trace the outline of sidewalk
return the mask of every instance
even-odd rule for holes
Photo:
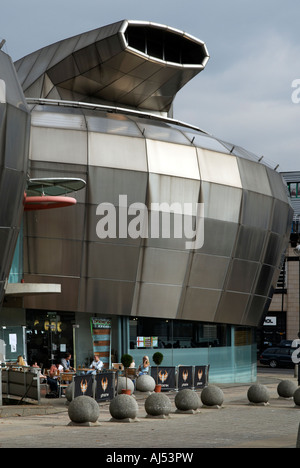
[[[248,384],[223,384],[218,385],[224,391],[224,404],[222,409],[208,408],[200,408],[200,412],[194,415],[175,413],[176,407],[173,402],[174,410],[168,419],[148,419],[143,405],[148,395],[137,392],[135,396],[139,406],[138,422],[129,423],[121,422],[112,422],[109,410],[109,402],[100,403],[100,427],[91,427],[69,426],[68,408],[65,398],[49,400],[44,398],[40,406],[14,406],[0,407],[0,448],[11,447],[17,448],[22,447],[42,448],[56,447],[73,448],[77,447],[84,448],[96,447],[108,449],[113,448],[168,448],[173,450],[207,448],[220,448],[225,447],[244,448],[295,448],[300,418],[300,408],[294,406],[293,399],[283,399],[278,397],[277,386],[280,380],[295,380],[293,370],[288,374],[278,371],[268,374],[261,373],[258,368],[258,382],[267,386],[270,392],[271,398],[268,406],[256,406],[250,405],[247,398]],[[176,392],[168,392],[168,396],[174,403]]]

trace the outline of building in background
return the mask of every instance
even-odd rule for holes
[[[25,296],[17,305],[10,297],[10,310],[6,304],[1,313],[1,324],[25,326],[28,359],[45,363],[57,359],[66,351],[70,351],[78,364],[87,364],[95,351],[101,354],[107,366],[112,360],[119,361],[123,352],[130,352],[138,365],[144,353],[151,357],[155,348],[164,348],[164,364],[210,365],[210,381],[253,381],[256,377],[256,350],[255,329],[269,305],[276,285],[290,234],[292,211],[282,177],[258,158],[244,149],[218,139],[191,125],[172,119],[172,104],[177,92],[204,68],[209,58],[205,43],[183,32],[164,26],[146,22],[121,21],[50,45],[19,60],[15,66],[31,115],[29,174],[31,179],[75,178],[85,181],[87,185],[75,194],[77,201],[75,206],[53,210],[30,211],[25,213],[22,238],[24,284],[58,284],[62,293]]]
[[[291,205],[294,211],[293,220],[291,227],[291,232],[290,239],[282,269],[272,301],[264,322],[263,328],[262,339],[267,347],[270,343],[277,344],[282,340],[293,340],[298,339],[298,334],[300,330],[300,311],[299,302],[300,280],[300,268],[299,257],[294,250],[300,241],[300,172],[283,172],[281,174],[286,183]]]

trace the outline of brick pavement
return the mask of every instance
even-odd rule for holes
[[[283,379],[295,380],[292,370],[290,374],[259,374],[258,382],[265,384],[270,391],[271,397],[269,406],[253,406],[248,403],[247,392],[250,384],[219,385],[225,396],[223,409],[200,408],[200,412],[194,415],[176,414],[174,405],[174,410],[168,419],[147,419],[144,407],[146,395],[137,392],[136,397],[139,406],[138,423],[110,422],[109,402],[100,404],[99,427],[68,426],[69,420],[65,399],[45,400],[40,407],[33,408],[26,406],[20,411],[20,407],[9,407],[0,416],[0,448],[60,448],[100,448],[109,450],[125,448],[132,449],[168,449],[179,452],[190,449],[195,455],[200,448],[295,448],[300,417],[300,408],[295,407],[293,400],[278,398],[277,385]],[[171,392],[167,394],[173,402],[176,392]]]

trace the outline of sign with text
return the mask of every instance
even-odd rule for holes
[[[151,375],[158,384],[161,385],[162,390],[166,390],[167,391],[175,389],[176,385],[175,372],[175,367],[157,367],[153,366],[152,368],[151,366]]]
[[[195,389],[200,388],[204,388],[208,383],[208,377],[209,369],[209,365],[204,365],[206,366],[195,366],[194,375],[194,387]]]
[[[95,376],[96,384],[96,401],[100,401],[111,400],[114,398],[115,394],[115,386],[116,388],[115,382],[116,374],[113,372],[105,372],[98,374]]]
[[[178,369],[178,390],[184,389],[187,388],[192,388],[193,386],[193,366],[179,366]]]
[[[264,321],[263,326],[276,326],[277,324],[277,317],[275,316],[267,316]]]
[[[85,375],[75,376],[74,379],[74,388],[75,386],[74,393],[74,398],[84,395],[88,396],[93,397],[93,376],[94,375],[90,374],[89,375]]]

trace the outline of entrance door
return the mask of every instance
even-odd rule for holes
[[[61,358],[65,356],[66,352],[70,352],[73,356],[73,325],[75,317],[74,313],[49,311],[31,310],[26,310],[27,336],[27,347],[29,363],[37,362],[42,367],[49,368],[52,363],[56,364],[60,362]]]

